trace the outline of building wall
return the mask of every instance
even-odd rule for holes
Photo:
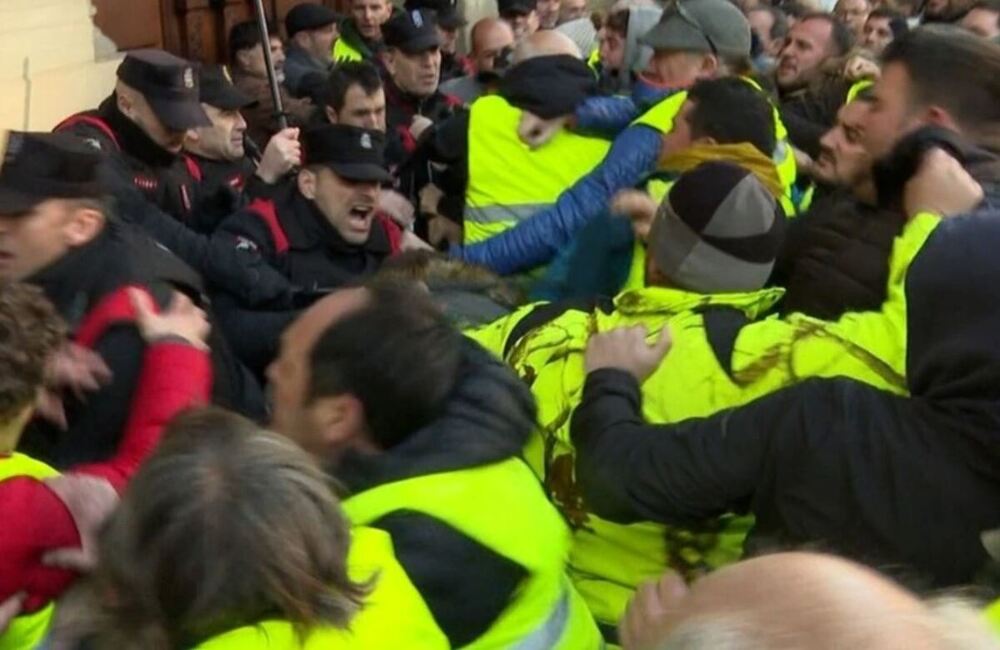
[[[0,130],[49,130],[63,118],[75,112],[94,107],[112,91],[118,59],[97,61],[95,55],[95,31],[91,21],[92,9],[89,0],[0,0],[0,89]],[[123,9],[127,8],[128,0],[120,0]]]

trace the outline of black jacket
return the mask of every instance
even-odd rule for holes
[[[377,455],[348,454],[330,470],[352,495],[381,485],[423,475],[483,466],[519,456],[535,423],[533,397],[513,373],[472,342],[466,341],[461,375],[443,417],[394,448]],[[527,573],[521,566],[479,544],[437,519],[403,509],[374,522],[373,526],[387,531],[392,536],[396,555],[453,647],[463,647],[486,631],[510,602]],[[470,495],[470,499],[481,498],[488,502],[488,495]]]
[[[209,235],[213,233],[225,218],[246,206],[252,198],[265,196],[273,189],[255,174],[256,166],[248,156],[235,161],[223,161],[208,159],[188,152],[185,156],[186,165],[198,184],[198,198],[193,217],[189,224],[194,229],[203,234]]]
[[[260,203],[254,203],[225,220],[217,231],[217,236],[227,241],[229,246],[255,258],[287,279],[306,304],[309,296],[316,297],[337,288],[358,283],[374,274],[395,249],[388,230],[393,227],[376,215],[368,241],[362,245],[348,244],[319,212],[314,203],[302,197],[293,179],[276,192],[275,198],[264,202],[275,218],[271,221]],[[296,309],[254,310],[245,308],[230,296],[219,294],[216,299],[221,321],[240,358],[254,371],[262,371],[275,355],[280,334],[298,313]],[[284,245],[276,239],[276,229],[286,239]]]
[[[578,451],[576,470],[589,505],[601,516],[620,522],[651,520],[676,523],[713,517],[728,511],[752,511],[757,522],[747,541],[747,552],[806,544],[825,548],[896,573],[919,585],[946,586],[970,582],[988,559],[979,533],[1000,526],[1000,348],[996,344],[1000,315],[996,308],[996,287],[1000,282],[1000,215],[988,209],[973,215],[946,220],[932,233],[907,274],[907,375],[911,398],[895,396],[851,380],[811,380],[730,411],[706,418],[659,426],[643,423],[637,383],[619,370],[603,370],[588,377],[581,406],[574,415],[571,432]]]
[[[200,202],[197,183],[190,175],[182,159],[159,147],[145,133],[118,110],[116,99],[112,94],[97,110],[81,115],[99,120],[109,128],[113,138],[104,130],[75,116],[56,129],[74,133],[108,154],[106,182],[110,193],[116,200],[120,217],[141,227],[198,272],[209,285],[221,288],[236,296],[245,304],[257,305],[290,301],[290,285],[280,276],[263,265],[254,265],[252,259],[223,241],[199,234],[193,226],[199,220],[195,211]]]
[[[208,308],[200,278],[182,262],[132,226],[110,221],[102,234],[90,244],[69,253],[59,261],[30,278],[28,282],[42,288],[73,332],[101,300],[129,285],[146,286],[161,305],[168,304],[173,290],[184,292],[203,308]],[[112,370],[112,383],[80,401],[67,395],[67,416],[70,428],[65,434],[42,422],[34,422],[25,433],[21,448],[59,468],[108,459],[115,451],[129,413],[131,398],[140,372],[145,344],[131,322],[121,322],[109,327],[93,346]],[[236,360],[219,330],[214,329],[209,340],[213,363],[213,402],[262,420],[266,416],[263,394],[248,372]]]

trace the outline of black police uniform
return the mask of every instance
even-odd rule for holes
[[[68,325],[75,338],[79,336],[81,323],[87,322],[93,339],[86,343],[105,360],[113,375],[110,383],[81,401],[68,394],[66,404],[69,431],[65,433],[46,423],[34,422],[24,436],[20,447],[59,468],[108,459],[115,451],[130,411],[131,398],[140,373],[145,344],[132,321],[126,286],[144,286],[162,306],[169,302],[174,290],[183,292],[204,309],[208,308],[200,277],[185,264],[132,225],[109,219],[101,233],[92,241],[73,250],[26,280],[42,289]],[[6,162],[0,170],[0,213],[19,213],[29,206],[49,198],[97,198],[105,192],[98,179],[101,156],[68,134],[11,134]],[[265,416],[263,393],[247,370],[241,366],[215,327],[209,339],[213,364],[213,401],[253,417]]]
[[[210,285],[221,287],[248,305],[287,304],[294,289],[282,277],[222,241],[200,235],[194,228],[197,217],[195,211],[201,200],[197,183],[191,176],[183,160],[165,150],[148,137],[145,132],[118,109],[116,96],[112,94],[97,110],[72,116],[55,129],[74,134],[108,155],[106,184],[117,205],[116,215],[138,225],[200,273]],[[118,69],[118,78],[144,95],[168,128],[180,130],[208,124],[208,119],[198,102],[198,86],[194,66],[162,51],[145,50],[130,54]]]
[[[390,219],[376,213],[368,240],[360,246],[346,242],[318,209],[316,205],[299,192],[295,179],[286,182],[273,200],[257,200],[219,226],[219,235],[227,237],[234,248],[259,257],[297,286],[317,297],[333,289],[356,283],[374,274],[385,260],[399,249],[400,230]],[[384,133],[341,125],[330,125],[306,131],[302,137],[304,156],[310,164],[330,166],[340,177],[361,181],[385,182],[390,176],[383,166]],[[273,358],[281,331],[294,318],[294,313],[242,309],[219,295],[216,300],[226,329],[239,355],[252,369],[261,370]]]

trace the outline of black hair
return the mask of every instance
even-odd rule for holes
[[[261,44],[259,29],[257,21],[245,21],[235,24],[230,30],[228,40],[228,51],[229,61],[232,65],[236,63],[237,54],[241,51],[251,49]],[[277,38],[277,32],[275,32],[273,26],[268,25],[268,32],[272,38]]]
[[[839,57],[843,56],[849,52],[854,44],[854,39],[853,32],[840,20],[831,14],[820,12],[811,12],[806,14],[799,19],[800,23],[812,20],[819,20],[827,22],[831,28],[831,44],[833,48],[832,56]]]
[[[909,26],[906,18],[901,12],[888,8],[883,7],[872,10],[869,15],[868,20],[875,18],[888,20],[889,27],[893,34],[894,39],[898,38],[909,31]],[[1000,2],[1000,0],[995,1]]]
[[[774,130],[773,107],[764,94],[739,78],[728,78],[698,81],[688,92],[688,98],[694,102],[694,107],[690,115],[690,127],[693,138],[710,137],[720,144],[730,144],[748,142],[770,159],[776,146]]]
[[[369,299],[363,307],[333,323],[321,337],[311,353],[311,372],[310,399],[349,394],[361,400],[372,440],[383,449],[391,448],[405,440],[409,435],[439,418],[458,377],[461,354],[461,337],[448,321],[426,290],[413,283],[379,282],[367,287]]]
[[[963,131],[968,131],[972,139],[987,139],[975,143],[984,146],[996,146],[994,131],[1000,123],[1000,103],[996,99],[1000,94],[1000,49],[993,43],[957,28],[949,27],[925,27],[911,31],[891,43],[882,54],[883,68],[893,63],[901,65],[905,68],[911,84],[910,103],[920,105],[936,105],[945,109]]]
[[[338,112],[342,110],[348,90],[355,85],[359,85],[366,95],[372,95],[382,88],[383,84],[376,67],[367,61],[340,63],[333,67],[328,77],[324,97],[324,103]]]

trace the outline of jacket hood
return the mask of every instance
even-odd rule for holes
[[[556,27],[555,31],[559,32],[570,38],[577,46],[583,58],[586,59],[596,48],[598,44],[597,36],[597,32],[590,17],[584,17],[564,23]]]
[[[509,69],[500,82],[498,89],[499,94],[511,104],[522,110],[528,111],[543,119],[550,119],[572,113],[579,104],[596,92],[596,80],[590,68],[581,60],[569,55],[552,55],[525,60]]]
[[[629,8],[629,15],[623,63],[621,69],[617,71],[617,92],[627,93],[632,85],[633,79],[645,70],[653,53],[650,47],[640,44],[639,40],[659,22],[663,10],[657,7],[638,6]]]
[[[346,485],[352,494],[387,483],[432,473],[458,470],[490,464],[519,456],[535,425],[536,413],[533,397],[528,389],[509,368],[494,358],[476,343],[463,338],[463,358],[456,386],[441,418],[413,434],[403,443],[385,452],[373,455],[350,452],[331,468],[333,474]]]
[[[1000,284],[1000,265],[996,254],[1000,249],[1000,209],[986,208],[971,215],[943,220],[931,234],[910,267],[906,280],[907,312],[907,376],[911,395],[937,400],[975,400],[995,402],[1000,399],[1000,347],[997,343],[997,334],[1000,330],[1000,310],[996,309],[997,288]]]

